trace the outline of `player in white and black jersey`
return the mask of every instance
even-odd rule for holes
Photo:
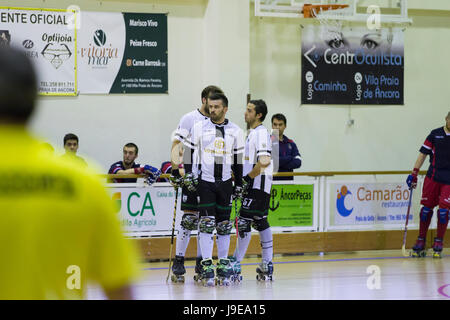
[[[231,259],[235,279],[241,279],[240,274],[240,263],[244,257],[251,238],[251,229],[252,225],[259,233],[262,250],[262,262],[257,268],[257,279],[262,280],[268,279],[272,281],[273,265],[272,261],[273,253],[273,243],[272,232],[267,219],[272,181],[273,172],[272,149],[272,143],[270,133],[262,124],[267,114],[267,108],[266,103],[262,100],[251,100],[247,106],[245,114],[245,120],[250,130],[245,145],[243,177],[243,189],[242,204],[237,221],[237,225],[239,237],[237,246],[234,255]]]
[[[195,124],[209,118],[208,97],[211,93],[218,92],[222,93],[222,90],[216,86],[211,85],[206,87],[202,90],[201,97],[202,104],[200,108],[194,110],[184,115],[181,119],[173,137],[171,157],[171,162],[172,168],[170,180],[173,186],[177,188],[182,186],[181,207],[183,214],[178,232],[176,244],[176,256],[172,267],[172,271],[178,281],[183,282],[186,271],[184,265],[184,258],[189,242],[192,231],[198,229],[198,196],[197,192],[192,192],[182,185],[182,176],[179,168],[182,157],[183,144],[190,140],[193,128]],[[201,253],[197,237],[197,255],[195,272],[199,274],[200,270]],[[197,166],[193,166],[193,170],[197,175]]]
[[[230,219],[233,189],[232,182],[232,172],[235,178],[235,191],[240,192],[242,181],[242,155],[244,150],[243,131],[235,124],[229,121],[225,117],[228,107],[228,100],[226,96],[219,93],[210,95],[209,103],[210,119],[197,123],[194,127],[191,140],[186,146],[184,154],[184,166],[186,173],[184,179],[188,185],[193,185],[195,180],[195,173],[192,173],[192,156],[194,152],[198,152],[199,162],[199,172],[197,190],[200,198],[199,207],[199,229],[200,247],[202,254],[202,282],[206,285],[211,286],[215,284],[214,277],[214,268],[212,257],[214,243],[213,234],[215,229],[217,233],[217,250],[218,254],[217,273],[217,283],[228,285],[232,274],[228,253],[230,242],[230,234],[232,227]]]

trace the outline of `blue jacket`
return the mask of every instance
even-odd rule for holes
[[[293,172],[293,170],[301,167],[302,161],[300,154],[296,145],[294,141],[283,135],[283,140],[279,141],[279,165],[278,172]],[[293,176],[288,177],[273,177],[273,180],[293,180]]]

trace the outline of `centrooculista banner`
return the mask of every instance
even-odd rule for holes
[[[302,67],[301,96],[302,104],[363,104],[402,105],[404,101],[404,36],[402,28],[383,28],[379,30],[370,30],[364,27],[353,28],[329,25],[309,25],[304,28],[302,36]]]
[[[78,38],[79,70],[79,88],[81,93],[168,93],[167,14],[125,13],[81,12],[81,27]]]
[[[41,9],[0,8],[0,46],[12,46],[22,49],[35,66],[38,76],[38,89],[40,94],[45,95],[75,95],[77,91],[76,86],[76,29],[72,26],[75,19],[75,13],[63,10]]]

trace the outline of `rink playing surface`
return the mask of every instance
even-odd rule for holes
[[[425,258],[420,259],[402,256],[401,250],[353,252],[349,253],[317,254],[310,254],[291,256],[274,256],[274,282],[257,282],[255,269],[261,258],[249,258],[244,260],[242,266],[243,282],[226,287],[204,287],[193,280],[195,260],[186,261],[185,284],[166,283],[168,262],[142,263],[142,277],[134,286],[135,299],[156,300],[296,300],[334,300],[338,299],[351,300],[390,300],[405,299],[409,300],[436,299],[450,299],[450,249],[445,249],[442,259],[432,259],[430,250]],[[96,287],[89,287],[86,299],[104,299],[102,291]]]

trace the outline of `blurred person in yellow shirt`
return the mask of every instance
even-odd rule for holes
[[[37,80],[32,65],[22,52],[16,49],[0,48],[0,142],[2,155],[0,159],[0,254],[2,260],[0,264],[0,299],[81,299],[86,297],[88,283],[98,284],[103,288],[107,297],[111,299],[132,299],[131,283],[138,274],[138,257],[136,249],[124,238],[117,215],[117,209],[93,168],[87,169],[71,161],[67,162],[49,153],[41,142],[31,136],[26,129],[27,122],[35,108],[37,93]]]

